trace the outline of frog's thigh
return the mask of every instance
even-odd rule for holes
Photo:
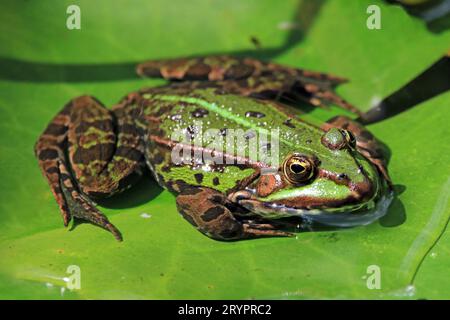
[[[225,205],[228,199],[221,193],[212,189],[201,187],[187,187],[178,195],[176,200],[178,209],[181,215],[202,233],[216,240],[235,240],[249,238],[268,236],[291,236],[290,233],[263,227],[264,225],[259,226],[241,222],[235,219],[230,210]]]
[[[126,188],[140,177],[143,163],[143,154],[139,134],[131,122],[122,111],[115,124],[113,113],[92,97],[82,97],[74,100],[68,133],[69,149],[69,159],[79,187],[85,194],[96,198],[109,196]],[[120,109],[114,111],[120,113]]]

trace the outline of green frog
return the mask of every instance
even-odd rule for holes
[[[202,233],[215,240],[236,240],[260,237],[293,236],[292,230],[286,230],[280,220],[293,219],[340,227],[348,227],[370,223],[385,214],[392,198],[391,185],[382,144],[362,125],[346,116],[337,116],[325,122],[312,121],[298,108],[299,102],[313,107],[328,107],[331,103],[360,116],[360,111],[337,95],[333,89],[346,79],[327,74],[284,66],[251,58],[239,58],[227,56],[212,56],[148,61],[137,66],[137,73],[142,76],[166,78],[170,83],[157,87],[145,88],[127,95],[110,110],[92,96],[80,96],[68,102],[49,124],[36,143],[35,152],[41,169],[59,206],[66,227],[73,218],[89,221],[111,232],[118,240],[122,240],[121,232],[96,208],[95,200],[112,196],[130,187],[140,179],[144,171],[149,169],[157,183],[175,195],[177,208],[182,217]]]

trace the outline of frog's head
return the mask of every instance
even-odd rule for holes
[[[236,191],[229,196],[231,200],[238,203],[250,211],[265,218],[272,219],[294,216],[300,216],[306,219],[329,225],[340,226],[352,226],[370,223],[385,214],[392,198],[385,180],[374,165],[356,150],[355,137],[348,131],[334,128],[316,137],[309,148],[302,148],[297,152],[286,152],[280,166],[275,170],[261,170],[261,174],[243,190]]]

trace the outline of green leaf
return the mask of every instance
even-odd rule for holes
[[[120,1],[12,1],[3,1],[0,13],[0,155],[0,298],[43,298],[47,299],[104,298],[270,298],[283,299],[328,298],[450,298],[448,277],[450,236],[448,231],[450,179],[449,113],[450,93],[443,94],[399,115],[369,128],[390,147],[392,155],[389,169],[398,194],[387,216],[369,226],[341,230],[299,233],[297,238],[287,239],[274,238],[228,243],[214,241],[200,234],[178,215],[172,194],[158,189],[148,176],[134,188],[112,200],[102,203],[102,209],[123,233],[124,241],[119,243],[107,232],[88,224],[79,225],[71,231],[64,229],[56,204],[33,156],[33,144],[48,122],[72,96],[93,94],[107,105],[112,105],[128,93],[141,87],[161,84],[162,80],[143,80],[133,76],[132,66],[135,62],[149,59],[215,53],[246,54],[270,59],[284,64],[337,74],[351,79],[338,90],[348,100],[365,111],[376,101],[389,95],[424,70],[446,52],[450,38],[450,32],[430,33],[422,21],[408,15],[402,8],[377,1],[382,13],[382,30],[368,30],[366,8],[375,1],[242,1],[238,0],[202,1],[133,1],[133,5]],[[66,7],[74,2],[81,7],[81,30],[67,30],[66,25]],[[66,291],[67,267],[75,264],[81,268],[81,290]],[[381,290],[369,290],[367,267],[378,265],[381,271]],[[299,7],[301,22],[289,23]],[[256,49],[250,37],[257,37],[262,49]]]

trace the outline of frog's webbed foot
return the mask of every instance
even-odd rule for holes
[[[59,170],[61,174],[59,178],[59,188],[62,192],[64,201],[63,206],[67,208],[66,212],[69,216],[66,218],[70,219],[71,217],[80,219],[91,223],[101,227],[108,231],[110,231],[118,241],[122,241],[122,236],[120,232],[107,218],[107,217],[96,208],[94,203],[87,197],[79,192],[77,188],[73,184],[72,179],[66,169],[62,162],[59,166]],[[65,226],[69,225],[65,218]]]
[[[91,200],[84,195],[80,193],[67,167],[63,151],[60,145],[54,143],[62,138],[55,138],[55,140],[45,133],[41,137],[36,145],[36,153],[39,159],[39,164],[45,177],[48,181],[50,187],[60,209],[64,224],[67,227],[72,218],[77,218],[88,221],[105,229],[111,232],[118,241],[122,240],[122,236],[116,227],[110,223],[108,219],[97,209]]]
[[[168,80],[180,80],[191,81],[187,83],[178,83],[174,86],[195,88],[208,86],[219,88],[225,92],[265,99],[283,99],[288,102],[304,101],[316,107],[326,107],[330,104],[334,104],[361,116],[359,110],[335,93],[334,88],[342,83],[346,82],[346,79],[329,74],[289,67],[273,63],[269,63],[251,58],[242,58],[227,56],[210,56],[208,57],[201,57],[155,60],[142,63],[137,66],[137,73],[142,76],[155,77],[162,77]],[[205,81],[210,81],[206,85]]]
[[[275,227],[268,223],[260,223],[248,221],[240,221],[235,218],[227,206],[228,200],[223,194],[213,189],[202,187],[186,186],[177,197],[176,201],[179,212],[182,216],[202,233],[214,239],[226,241],[262,237],[269,237],[294,236],[291,233],[275,229]]]
[[[141,175],[142,156],[139,135],[132,126],[127,123],[128,119],[120,105],[112,112],[105,108],[94,98],[87,96],[81,96],[70,101],[52,121],[39,138],[35,146],[35,152],[42,171],[50,186],[62,214],[65,227],[73,217],[85,220],[97,225],[111,232],[118,240],[122,239],[121,234],[95,206],[91,198],[97,198],[106,197],[125,189]],[[114,119],[115,114],[120,115],[119,119]]]

